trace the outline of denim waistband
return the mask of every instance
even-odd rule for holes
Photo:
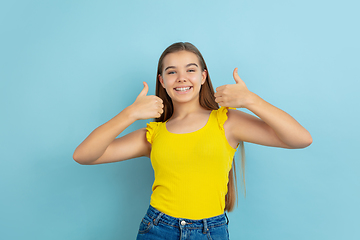
[[[183,218],[177,218],[167,215],[160,211],[156,209],[150,205],[148,209],[147,214],[152,220],[154,224],[155,225],[156,225],[160,222],[161,222],[170,226],[183,229],[185,228],[188,229],[204,229],[204,233],[210,229],[208,228],[217,227],[226,224],[228,224],[229,221],[227,216],[226,213],[213,217],[199,220],[195,220]]]

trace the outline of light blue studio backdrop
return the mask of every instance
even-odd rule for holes
[[[359,174],[358,140],[359,96],[359,5],[354,1],[180,1],[2,1],[0,5],[0,87],[1,110],[0,215],[0,239],[57,240],[134,239],[150,200],[153,173],[149,159],[141,158],[118,163],[93,166],[81,166],[72,159],[73,150],[91,131],[111,118],[133,102],[142,88],[142,80],[150,85],[150,94],[154,94],[157,61],[162,51],[173,42],[190,41],[198,47],[205,57],[214,86],[233,83],[232,70],[239,66],[239,74],[250,90],[289,113],[311,132],[314,142],[309,148],[298,150],[286,150],[246,144],[246,178],[247,196],[245,200],[240,190],[238,208],[229,214],[231,239],[275,239],[279,240],[360,239]],[[125,133],[144,127],[147,121],[139,121],[130,126]]]

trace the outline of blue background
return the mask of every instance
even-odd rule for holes
[[[245,144],[247,160],[246,171],[247,196],[245,200],[240,190],[238,208],[230,215],[230,238],[235,239],[275,239],[279,240],[360,239],[360,175],[360,164],[358,155],[359,117],[359,21],[359,4],[355,1],[288,0],[228,1],[38,1],[1,1],[0,8],[0,97],[1,101],[0,148],[0,239],[57,240],[135,239],[139,224],[149,204],[153,174],[149,159],[141,158],[110,164],[91,166],[78,165],[72,158],[73,151],[92,130],[107,121],[133,102],[143,86],[141,81],[147,81],[150,87],[149,93],[154,94],[157,61],[162,51],[173,42],[190,41],[198,47],[206,59],[214,87],[233,82],[232,70],[239,66],[239,74],[250,90],[293,116],[312,133],[314,141],[309,148],[298,150],[277,149],[249,144]],[[143,127],[147,121],[139,121],[130,126],[124,133]]]

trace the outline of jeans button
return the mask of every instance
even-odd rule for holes
[[[186,223],[183,219],[181,222],[182,227],[183,226],[187,224]]]

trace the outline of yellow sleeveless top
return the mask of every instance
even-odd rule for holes
[[[147,126],[147,131],[146,135],[147,139],[152,145],[151,155],[150,156],[155,176],[155,180],[152,187],[151,206],[166,214],[177,218],[198,219],[208,218],[223,214],[225,206],[225,197],[227,193],[228,174],[232,166],[232,162],[236,149],[230,146],[225,136],[225,132],[223,126],[227,118],[227,108],[221,107],[220,109],[212,111],[206,125],[202,128],[194,132],[182,134],[177,134],[169,132],[166,128],[166,122],[150,122]]]

